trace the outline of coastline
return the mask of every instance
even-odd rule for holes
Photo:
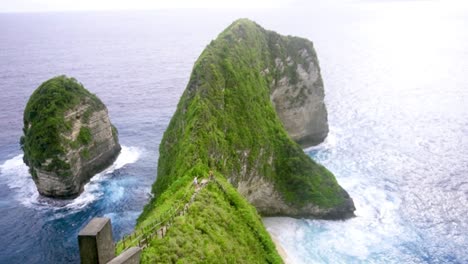
[[[290,261],[286,252],[277,238],[273,233],[269,232],[273,242],[274,242],[276,248],[284,263],[287,264],[292,264],[292,262]]]

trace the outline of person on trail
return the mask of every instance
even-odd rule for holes
[[[196,187],[198,184],[198,180],[196,176],[193,181],[193,183]]]
[[[209,174],[209,179],[212,180],[214,176],[212,171],[210,169]]]

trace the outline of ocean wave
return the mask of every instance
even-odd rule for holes
[[[5,182],[8,187],[15,192],[15,197],[18,201],[24,205],[30,205],[32,201],[38,201],[40,196],[37,190],[30,174],[29,175],[28,167],[24,164],[23,159],[23,153],[5,161],[0,167],[0,176],[3,182]]]
[[[115,162],[108,168],[102,172],[94,176],[84,187],[84,191],[77,197],[73,199],[64,200],[60,199],[54,199],[41,196],[38,192],[26,165],[23,163],[23,154],[18,155],[6,161],[0,165],[0,179],[14,192],[14,199],[24,206],[40,210],[50,210],[59,211],[53,217],[58,218],[80,210],[102,197],[104,193],[102,183],[111,178],[114,172],[125,167],[126,165],[134,163],[140,158],[143,152],[141,148],[122,146],[121,152]]]
[[[335,221],[295,219],[284,217],[269,217],[263,219],[268,231],[278,239],[293,263],[319,263],[326,259],[339,261],[343,260],[354,263],[372,259],[378,262],[382,261],[381,256],[387,254],[388,259],[397,258],[399,245],[414,238],[415,234],[403,225],[398,213],[401,202],[399,197],[385,192],[379,187],[374,186],[365,180],[345,178],[342,182],[343,186],[348,190],[353,198],[356,208],[356,217],[345,221]],[[352,239],[353,243],[349,243]]]
[[[319,150],[331,150],[335,148],[337,144],[337,142],[338,128],[332,127],[330,127],[329,130],[328,134],[324,141],[321,143],[317,145],[306,148],[304,150],[306,153]]]
[[[141,149],[137,147],[130,147],[122,146],[122,148],[121,152],[116,160],[104,173],[106,174],[111,173],[123,167],[128,164],[135,163],[140,157],[142,153]]]

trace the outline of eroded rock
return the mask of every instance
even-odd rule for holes
[[[112,164],[118,156],[121,148],[119,144],[117,131],[110,121],[107,108],[97,97],[88,91],[74,79],[63,76],[59,76],[44,82],[33,94],[30,98],[24,113],[24,135],[21,139],[21,143],[24,154],[24,161],[29,166],[31,174],[38,190],[41,195],[60,198],[66,198],[76,196],[82,192],[84,184],[88,182],[90,178]]]

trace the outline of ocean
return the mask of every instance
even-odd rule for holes
[[[111,218],[115,241],[133,229],[136,219],[150,198],[150,188],[156,177],[159,143],[187,83],[193,64],[206,45],[236,18],[248,17],[266,28],[284,34],[305,37],[314,42],[322,70],[331,132],[324,143],[304,151],[331,170],[353,198],[357,209],[355,218],[343,222],[276,217],[263,219],[267,228],[285,249],[289,263],[468,263],[468,82],[468,10],[436,1],[357,1],[336,5],[320,3],[286,9],[242,10],[179,10],[0,14],[0,213],[0,263],[79,263],[77,233],[92,217],[103,216]],[[39,196],[22,158],[18,142],[22,132],[22,115],[29,96],[44,80],[63,74],[74,77],[106,104],[112,121],[119,131],[122,153],[112,166],[92,179],[80,196],[72,200],[55,200]]]

